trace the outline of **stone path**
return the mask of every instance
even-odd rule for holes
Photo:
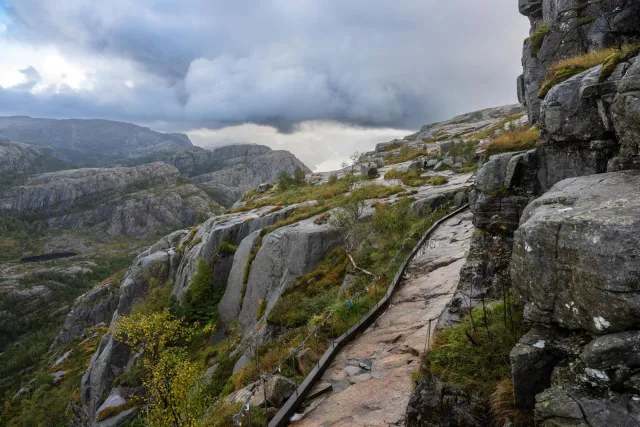
[[[292,424],[298,427],[360,426],[387,426],[404,425],[405,412],[412,390],[411,374],[418,369],[427,336],[428,320],[440,314],[450,300],[458,283],[460,270],[465,261],[473,228],[472,215],[468,210],[441,225],[418,255],[410,265],[406,277],[392,299],[391,305],[368,330],[343,349],[338,355],[310,395],[326,392],[305,402],[306,412],[302,419]]]

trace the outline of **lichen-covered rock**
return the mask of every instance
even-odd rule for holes
[[[558,325],[570,329],[583,329],[597,335],[621,331],[640,326],[637,314],[640,309],[640,301],[635,297],[640,277],[637,261],[640,225],[638,189],[640,184],[640,172],[624,171],[565,180],[557,184],[547,193],[530,204],[526,209],[515,237],[511,274],[516,293],[521,300],[526,303],[525,317],[532,322]]]
[[[294,209],[315,203],[314,201],[300,204],[294,204],[273,212],[273,207],[269,206],[259,209],[253,212],[224,215],[209,219],[192,233],[185,235],[179,245],[185,248],[185,253],[173,277],[175,285],[173,294],[180,298],[187,289],[193,276],[196,272],[199,258],[210,260],[217,256],[220,245],[224,242],[238,246],[247,236],[256,231],[272,225],[283,219]],[[228,277],[233,265],[229,262],[224,271],[218,270],[216,275],[219,283],[223,284],[227,283]]]
[[[112,334],[115,322],[120,316],[129,314],[134,305],[143,299],[148,288],[148,283],[152,277],[156,279],[161,283],[167,280],[172,265],[178,261],[181,255],[174,250],[156,252],[135,260],[132,266],[127,273],[120,287],[117,308],[108,333],[103,336],[96,352],[91,359],[89,366],[83,377],[81,396],[83,402],[89,404],[90,413],[94,415],[99,407],[103,403],[110,386],[115,378],[126,371],[131,360],[129,347],[115,340]]]
[[[469,203],[474,216],[474,225],[479,228],[493,230],[498,233],[512,233],[518,226],[520,216],[534,193],[536,186],[535,171],[538,161],[534,151],[516,153],[506,153],[493,156],[482,166],[477,175],[475,188],[469,193]]]
[[[222,322],[228,325],[237,319],[241,309],[243,296],[245,270],[251,252],[261,240],[260,231],[257,230],[245,238],[238,247],[234,256],[233,263],[229,275],[225,292],[218,307],[218,311]]]
[[[636,2],[628,0],[614,0],[587,2],[580,0],[518,0],[519,11],[531,20],[531,37],[525,41],[523,49],[523,78],[518,84],[524,99],[521,103],[526,106],[531,123],[537,122],[540,116],[540,101],[538,93],[543,81],[547,76],[547,68],[554,62],[610,46],[621,46],[626,43],[637,43],[640,39],[640,5]]]
[[[586,141],[606,139],[607,135],[607,130],[598,111],[598,105],[595,99],[591,97],[587,98],[582,97],[582,89],[599,75],[602,67],[600,66],[572,77],[552,88],[542,102],[540,123],[542,136],[548,140],[555,141]]]

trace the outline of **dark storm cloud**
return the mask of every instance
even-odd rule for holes
[[[33,95],[20,86],[0,91],[0,114],[18,113],[36,115],[50,113],[80,117],[97,116],[133,121],[152,120],[217,127],[248,122],[273,125],[284,132],[294,131],[297,123],[309,120],[329,120],[364,126],[388,126],[413,129],[424,123],[478,108],[515,102],[515,78],[519,72],[520,45],[529,23],[517,14],[516,0],[395,0],[252,0],[113,0],[105,3],[86,0],[22,0],[13,2],[8,37],[19,42],[37,45],[54,44],[67,57],[98,56],[108,62],[110,58],[125,59],[136,64],[139,74],[154,76],[131,88],[111,80],[101,80],[101,71],[97,69],[92,91],[67,90]]]

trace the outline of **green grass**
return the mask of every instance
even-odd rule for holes
[[[511,376],[511,367],[509,357],[510,351],[527,329],[523,321],[522,312],[511,304],[509,308],[510,313],[505,316],[505,305],[501,300],[487,305],[487,324],[485,324],[482,306],[474,308],[472,317],[467,313],[458,325],[438,332],[434,339],[432,347],[425,359],[430,373],[457,386],[488,398],[500,382]]]
[[[234,255],[237,250],[237,246],[225,241],[224,241],[220,243],[218,250],[218,254],[223,255]]]
[[[405,153],[401,153],[400,156],[394,157],[389,157],[385,158],[385,165],[392,165],[401,163],[416,159],[417,158],[430,155],[427,150],[419,150],[417,151],[408,151]]]
[[[430,185],[437,186],[446,184],[448,181],[444,176],[422,176],[422,171],[418,170],[412,170],[403,172],[396,169],[392,169],[386,173],[384,179],[387,180],[401,180],[403,184],[412,187],[420,187],[428,184]]]

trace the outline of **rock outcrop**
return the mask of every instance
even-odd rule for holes
[[[525,318],[535,326],[534,330],[522,338],[511,354],[516,402],[522,408],[534,408],[538,425],[549,426],[569,418],[574,425],[604,426],[615,425],[637,425],[640,420],[634,407],[622,402],[633,402],[637,392],[634,379],[639,366],[637,356],[639,347],[637,338],[639,302],[636,288],[639,281],[637,229],[640,225],[640,208],[636,194],[640,180],[640,171],[624,171],[564,180],[531,203],[523,214],[520,228],[516,231],[511,268],[512,281],[516,295],[525,305]]]
[[[209,194],[212,199],[224,206],[231,207],[247,190],[258,187],[262,183],[276,181],[282,172],[292,175],[298,167],[308,174],[312,172],[290,152],[281,150],[275,151],[264,145],[252,144],[235,144],[209,150],[198,147],[191,147],[177,152],[161,153],[154,156],[133,160],[129,163],[136,164],[152,161],[161,161],[176,167],[182,175],[190,177],[192,182]]]
[[[640,40],[640,5],[631,0],[608,0],[592,2],[577,0],[519,0],[519,11],[531,20],[531,36],[524,43],[522,60],[524,71],[523,76],[518,79],[518,92],[524,104],[527,108],[529,117],[532,122],[537,122],[540,117],[540,104],[539,91],[546,76],[548,67],[556,61],[611,46],[620,46],[625,43],[634,43]]]
[[[119,298],[118,291],[120,283],[114,283],[110,281],[109,282],[98,285],[86,293],[76,299],[71,310],[66,316],[62,330],[55,338],[51,348],[53,350],[65,345],[77,338],[83,337],[86,329],[96,325],[110,321],[111,317],[117,308]]]
[[[0,194],[0,210],[13,212],[34,211],[46,217],[48,225],[55,228],[85,229],[106,236],[128,235],[141,237],[160,233],[194,224],[198,220],[220,212],[221,208],[201,190],[191,184],[185,184],[177,169],[164,163],[153,163],[131,168],[76,169],[37,175],[28,179],[24,185],[12,187]]]
[[[42,153],[42,152],[26,144],[0,139],[0,188],[7,187],[21,183],[31,175],[68,169],[69,165],[55,158]]]
[[[636,196],[640,175],[633,170],[562,181],[527,207],[523,215],[521,226],[516,233],[512,263],[512,278],[516,294],[527,303],[525,313],[528,320],[546,324],[554,324],[566,329],[581,329],[597,335],[640,327],[636,317],[640,302],[635,297],[640,271],[637,265],[637,230],[640,226],[639,203]]]

